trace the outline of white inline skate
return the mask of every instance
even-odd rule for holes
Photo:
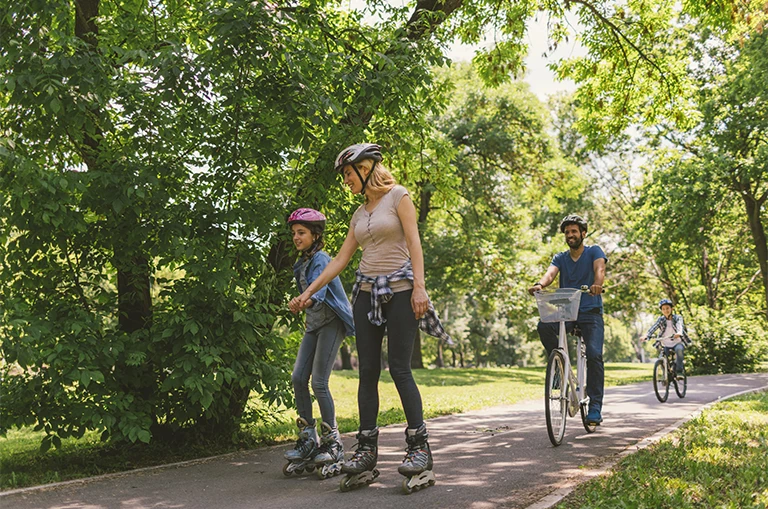
[[[344,455],[343,446],[340,435],[337,428],[333,428],[324,421],[321,425],[322,432],[321,443],[314,458],[315,463],[317,470],[317,475],[319,479],[325,479],[332,477],[341,473],[344,462]]]

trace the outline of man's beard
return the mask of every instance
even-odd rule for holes
[[[575,238],[573,239],[566,239],[567,244],[568,244],[571,249],[577,249],[581,246],[583,242],[583,238]]]

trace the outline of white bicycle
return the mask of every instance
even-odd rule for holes
[[[567,416],[573,417],[580,411],[583,425],[587,433],[594,433],[596,425],[587,422],[589,398],[586,394],[587,366],[585,345],[577,323],[572,334],[577,337],[576,353],[577,357],[576,368],[576,376],[573,375],[569,357],[566,332],[566,321],[577,321],[581,295],[590,291],[586,285],[580,289],[562,288],[551,290],[542,290],[534,292],[542,322],[549,323],[559,322],[559,346],[551,351],[546,369],[545,406],[547,429],[550,440],[555,447],[561,444],[565,433]]]

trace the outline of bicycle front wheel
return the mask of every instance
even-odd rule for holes
[[[663,359],[658,359],[654,365],[653,376],[654,391],[658,400],[663,403],[667,400],[669,391],[669,382],[666,378],[666,376]]]
[[[687,390],[687,376],[684,369],[682,375],[676,377],[675,382],[675,390],[679,398],[684,398],[686,394]]]
[[[564,436],[566,424],[566,419],[568,407],[568,383],[565,374],[565,363],[562,353],[558,350],[553,350],[549,357],[546,374],[545,397],[545,406],[547,429],[550,440],[553,445],[557,446],[561,444]]]

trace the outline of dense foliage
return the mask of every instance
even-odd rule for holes
[[[231,432],[246,415],[252,390],[266,403],[290,403],[289,374],[295,342],[286,343],[285,332],[300,326],[284,307],[293,285],[290,268],[294,259],[283,221],[296,206],[317,206],[329,216],[328,250],[338,249],[356,201],[340,187],[329,166],[339,147],[366,139],[381,142],[396,176],[412,191],[423,236],[430,293],[459,344],[449,362],[483,365],[525,364],[542,358],[535,332],[536,309],[525,289],[564,245],[556,226],[563,213],[577,211],[590,217],[592,241],[610,250],[606,359],[644,356],[634,341],[659,295],[671,295],[691,317],[695,333],[708,335],[700,308],[729,312],[762,345],[768,288],[768,251],[766,247],[766,59],[763,9],[754,2],[590,1],[506,0],[419,2],[417,10],[372,0],[373,22],[328,0],[268,1],[1,1],[0,6],[0,283],[0,430],[31,425],[46,431],[43,448],[97,429],[105,439],[147,442],[183,428],[211,435]],[[575,98],[556,98],[548,109],[523,85],[510,79],[523,70],[526,25],[536,15],[548,15],[553,46],[569,37],[566,5],[579,20],[588,56],[552,65],[581,84]],[[489,27],[498,31],[496,44],[479,52],[472,66],[446,67],[442,49],[450,41],[478,42]],[[442,347],[427,339],[416,354],[444,364]],[[737,369],[751,369],[762,351],[745,349]],[[717,332],[692,358],[709,359],[705,346],[719,342]]]

